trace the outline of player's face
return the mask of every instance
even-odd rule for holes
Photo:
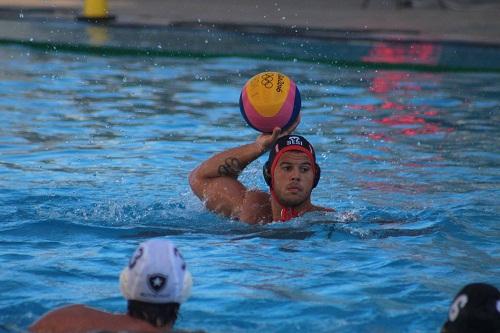
[[[280,158],[274,171],[273,180],[273,188],[281,204],[291,207],[298,206],[308,200],[310,197],[314,181],[314,165],[305,153],[297,151],[287,151]]]

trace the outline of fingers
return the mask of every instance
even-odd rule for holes
[[[269,146],[273,144],[281,135],[281,131],[282,132],[280,127],[276,127],[272,130],[274,131],[269,135],[268,144]]]
[[[272,135],[272,139],[273,143],[280,135],[281,133],[281,129],[280,127],[275,127],[273,130]]]
[[[284,130],[283,130],[279,127],[274,128],[272,133],[264,133],[260,134],[256,141],[257,141],[264,151],[268,149],[270,145],[271,145],[281,137],[289,134],[293,132],[298,126],[301,120],[301,118],[300,113],[299,115],[295,121],[291,125],[288,129]]]
[[[281,134],[281,128],[277,127],[275,127],[272,133],[263,133],[258,136],[256,140],[256,142],[260,147],[261,151],[263,152],[269,149],[270,146],[278,139]]]

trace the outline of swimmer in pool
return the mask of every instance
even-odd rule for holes
[[[320,169],[316,162],[315,152],[311,144],[302,136],[289,134],[299,125],[300,118],[287,130],[282,132],[280,128],[275,128],[272,134],[261,134],[254,142],[224,151],[215,155],[204,162],[191,172],[189,178],[190,185],[193,191],[204,203],[208,209],[227,217],[238,219],[249,224],[268,223],[275,221],[286,221],[312,211],[332,211],[334,210],[311,204],[311,192],[320,179]],[[239,174],[251,163],[269,150],[269,156],[263,171],[265,180],[270,188],[270,193],[252,189],[247,189],[238,179]]]
[[[491,285],[483,283],[473,283],[467,285],[457,293],[449,310],[448,319],[442,328],[441,333],[500,333],[500,291],[495,287]]]
[[[46,332],[56,333],[61,332],[94,332],[98,331],[115,332],[163,332],[170,329],[174,326],[181,304],[189,297],[192,284],[191,276],[180,253],[174,245],[167,240],[158,238],[149,240],[139,245],[129,262],[120,275],[120,288],[123,295],[128,300],[128,309],[126,314],[114,314],[81,305],[72,305],[57,309],[46,314],[29,328],[30,331],[39,333]]]

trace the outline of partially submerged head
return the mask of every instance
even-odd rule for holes
[[[441,331],[443,333],[500,333],[500,291],[492,285],[481,283],[474,283],[467,285],[461,289],[455,297],[453,302],[449,310],[448,319],[445,323]]]
[[[286,207],[297,207],[310,200],[310,195],[313,188],[316,187],[320,177],[320,169],[316,162],[316,158],[314,150],[312,146],[304,137],[297,135],[287,135],[278,139],[271,149],[268,160],[264,166],[263,174],[266,182],[270,187],[272,195],[279,204]]]
[[[165,239],[158,238],[146,241],[140,244],[130,259],[129,263],[123,270],[120,276],[120,288],[123,295],[128,301],[128,314],[133,317],[147,321],[157,327],[164,327],[173,326],[176,320],[180,304],[187,300],[190,294],[192,283],[192,279],[181,254],[173,244]]]

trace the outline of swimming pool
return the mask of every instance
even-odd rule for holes
[[[111,311],[123,312],[126,306],[118,290],[118,275],[138,242],[157,236],[170,238],[181,248],[194,278],[193,297],[183,306],[177,327],[212,332],[434,332],[444,323],[452,296],[466,283],[478,281],[500,284],[499,166],[500,74],[411,72],[337,67],[311,63],[225,58],[206,59],[135,57],[101,57],[80,53],[46,53],[25,47],[0,47],[0,268],[0,331],[21,331],[47,310],[69,303],[84,303]],[[221,218],[206,211],[188,188],[187,175],[192,168],[217,151],[253,140],[257,134],[243,123],[237,106],[240,89],[249,76],[264,70],[284,71],[298,83],[303,99],[303,119],[298,131],[315,145],[323,176],[312,197],[315,203],[336,208],[340,212],[324,216],[312,214],[282,225],[251,226]],[[260,160],[250,166],[241,178],[248,186],[264,188]],[[353,221],[345,215],[357,215]]]

